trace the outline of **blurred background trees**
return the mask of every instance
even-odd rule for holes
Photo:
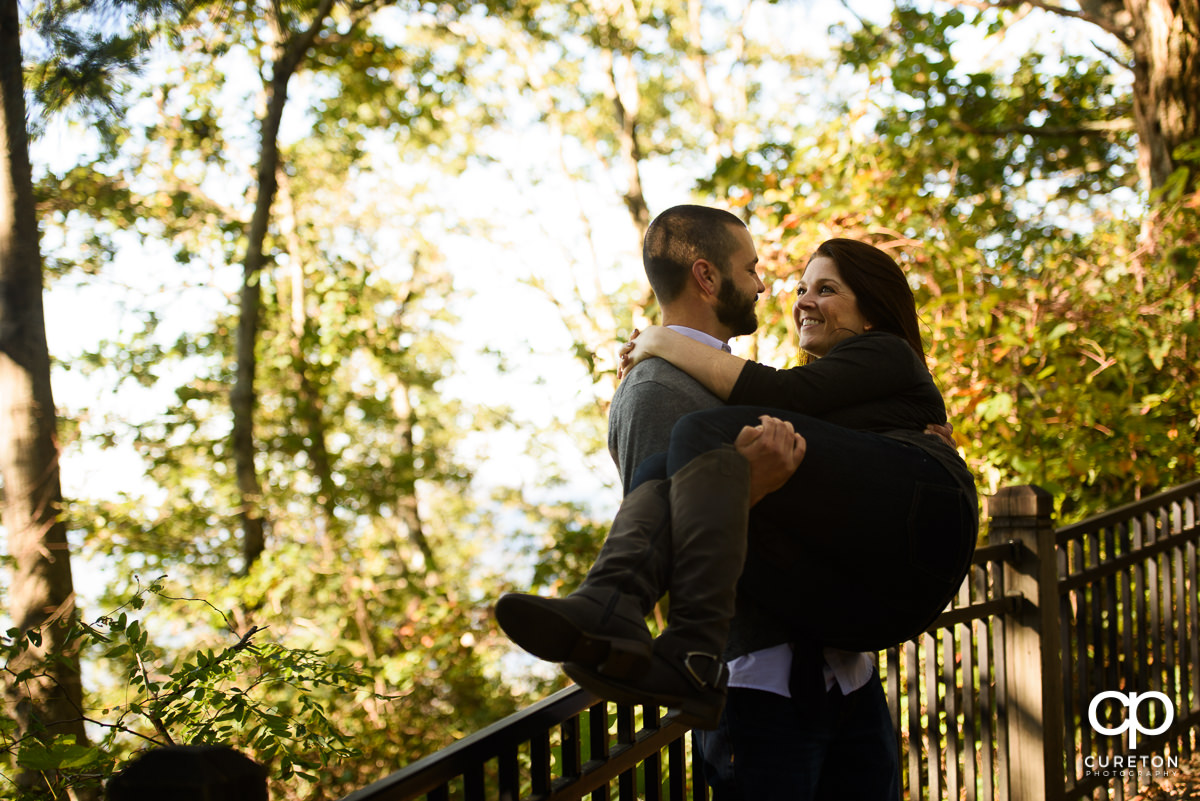
[[[863,237],[897,254],[917,290],[933,368],[982,491],[1028,481],[1050,488],[1068,520],[1195,477],[1200,423],[1196,173],[1200,151],[1194,66],[1196,11],[1175,1],[1165,17],[1139,18],[1141,3],[1030,4],[852,3],[836,13],[799,0],[421,3],[334,0],[78,3],[56,0],[19,6],[33,173],[5,190],[9,206],[40,225],[40,257],[1,255],[7,303],[0,318],[0,360],[37,331],[11,323],[44,294],[59,427],[45,460],[62,467],[65,501],[40,504],[57,529],[9,522],[30,494],[6,467],[3,478],[10,567],[32,531],[40,554],[65,537],[85,610],[71,643],[82,651],[88,742],[46,751],[15,712],[0,727],[15,762],[0,781],[89,782],[148,741],[218,735],[278,768],[277,798],[335,798],[498,718],[562,681],[510,652],[489,620],[489,601],[509,586],[563,588],[580,579],[619,493],[603,441],[618,342],[657,313],[640,269],[640,235],[654,214],[681,201],[725,206],[746,219],[758,242],[766,286],[760,333],[735,345],[743,354],[786,365],[796,356],[787,314],[797,275],[814,246],[829,236]],[[4,596],[14,628],[4,638],[14,699],[52,667],[26,658],[47,603],[29,601],[14,582]],[[9,424],[0,451],[15,455],[29,427]]]

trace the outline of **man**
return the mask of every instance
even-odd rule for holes
[[[728,698],[720,729],[702,734],[706,769],[717,800],[740,799],[747,801],[842,799],[899,800],[899,768],[894,734],[873,656],[789,642],[789,633],[770,613],[739,596],[726,655],[731,656]],[[727,340],[757,330],[756,297],[766,290],[757,273],[757,253],[747,228],[736,216],[718,209],[687,205],[668,209],[651,222],[643,247],[644,268],[662,311],[662,324],[701,342],[729,351]],[[648,458],[667,451],[672,427],[684,414],[721,405],[721,401],[681,370],[658,358],[637,364],[617,390],[610,413],[609,446],[627,494],[657,470]]]

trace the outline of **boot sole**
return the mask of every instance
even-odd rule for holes
[[[657,694],[642,690],[579,664],[569,663],[563,665],[564,671],[575,683],[602,699],[620,704],[667,707],[668,713],[663,720],[664,725],[677,723],[688,728],[712,730],[718,727],[725,703],[725,694],[716,692],[694,695]]]
[[[548,608],[527,596],[505,594],[495,604],[495,615],[498,623],[512,641],[531,654],[546,661],[563,663],[570,662],[597,668],[612,676],[627,678],[639,675],[649,668],[652,655],[652,643],[617,637],[608,637],[583,630],[570,618]]]

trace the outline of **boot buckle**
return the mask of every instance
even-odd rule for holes
[[[728,670],[724,661],[719,657],[709,653],[692,651],[684,653],[682,662],[693,682],[700,688],[719,688],[724,686],[728,678]],[[698,668],[692,665],[692,659],[698,657],[708,660],[708,665]],[[705,675],[701,675],[702,671]]]

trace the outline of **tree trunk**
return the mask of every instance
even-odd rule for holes
[[[27,650],[14,670],[32,669],[33,678],[6,686],[6,694],[22,735],[32,734],[47,739],[57,734],[75,734],[81,744],[86,740],[82,718],[82,687],[74,655],[64,653],[65,633],[76,612],[65,524],[62,518],[56,423],[42,299],[42,268],[26,130],[17,0],[0,0],[0,477],[3,483],[3,523],[8,533],[14,569],[9,595],[11,616],[22,633],[41,627],[41,645]],[[70,657],[65,661],[45,659],[50,654]]]
[[[1174,156],[1175,149],[1180,145],[1200,139],[1200,6],[1193,0],[1126,0],[1126,6],[1132,17],[1134,35],[1130,44],[1134,53],[1134,98],[1135,120],[1139,138],[1139,168],[1150,189],[1162,188],[1178,166]],[[1185,188],[1193,191],[1199,184],[1194,169]]]
[[[310,377],[310,368],[305,351],[305,342],[315,334],[307,312],[303,255],[304,249],[297,234],[300,223],[296,215],[289,182],[285,173],[280,178],[280,199],[282,203],[282,212],[288,220],[285,236],[289,253],[291,270],[290,308],[292,364],[297,383],[297,416],[306,434],[304,446],[320,489],[317,500],[325,515],[323,545],[330,555],[336,522],[335,512],[338,504],[338,492],[333,473],[333,458],[329,452],[327,442],[327,426],[320,389]]]
[[[438,567],[433,549],[425,533],[425,528],[420,512],[417,491],[417,483],[414,478],[410,493],[399,493],[396,501],[398,514],[405,524],[409,538],[419,549],[424,559],[423,573],[436,572]],[[406,454],[415,457],[417,447],[415,433],[417,426],[417,414],[409,396],[410,388],[405,382],[397,380],[392,392],[392,402],[399,424],[398,435]]]
[[[231,393],[231,407],[233,415],[233,449],[240,500],[240,515],[242,526],[243,569],[247,572],[265,549],[265,527],[260,484],[255,463],[256,450],[253,433],[253,422],[257,399],[255,383],[256,367],[256,351],[261,302],[260,274],[264,259],[264,245],[270,218],[270,209],[277,189],[278,149],[278,133],[286,98],[288,74],[280,72],[277,60],[266,113],[262,125],[256,204],[248,234],[247,252],[243,264],[243,283],[240,295],[237,341],[237,378]]]
[[[1129,47],[1133,55],[1133,85],[1135,125],[1139,142],[1139,170],[1144,186],[1151,191],[1162,188],[1179,165],[1173,153],[1179,145],[1200,140],[1200,5],[1194,0],[1081,0],[1081,17],[1117,36]],[[1184,189],[1193,192],[1200,184],[1194,168]],[[1035,2],[1043,8],[1055,9]]]
[[[279,49],[274,62],[266,112],[262,121],[255,207],[247,235],[247,247],[243,265],[243,284],[240,295],[239,320],[237,339],[237,377],[231,392],[231,407],[233,415],[232,443],[240,498],[240,514],[242,529],[243,570],[249,571],[265,548],[265,518],[262,502],[262,493],[255,463],[256,450],[253,433],[257,393],[255,383],[257,342],[261,302],[261,271],[265,261],[264,249],[271,216],[271,208],[278,188],[277,175],[279,156],[278,135],[287,98],[288,82],[306,56],[331,11],[335,0],[323,0],[308,30],[284,41],[282,20],[277,18]]]
[[[650,223],[650,216],[641,181],[642,151],[639,140],[639,99],[636,76],[632,72],[632,67],[627,67],[628,74],[623,82],[617,72],[618,61],[613,50],[605,47],[601,52],[601,61],[607,82],[605,89],[613,106],[616,125],[615,133],[620,144],[620,157],[626,172],[627,185],[622,197],[638,233],[639,246]],[[628,96],[622,95],[622,85],[628,87]]]

